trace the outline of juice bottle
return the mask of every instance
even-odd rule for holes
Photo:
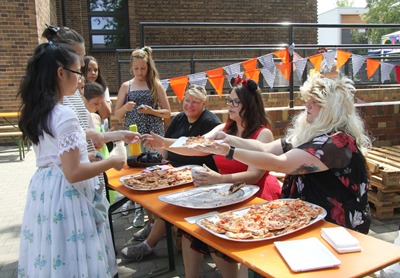
[[[141,144],[140,142],[136,142],[138,143],[129,144],[129,155],[131,156],[135,156],[141,154]],[[137,125],[135,124],[129,126],[129,131],[136,132],[138,132]]]

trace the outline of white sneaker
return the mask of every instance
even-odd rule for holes
[[[131,202],[132,201],[128,201],[122,205],[121,210],[122,215],[126,216],[127,215],[129,214],[130,210],[129,210]]]
[[[133,222],[133,226],[137,228],[140,227],[144,227],[145,224],[144,219],[144,211],[142,207],[140,208],[135,210],[135,216]]]

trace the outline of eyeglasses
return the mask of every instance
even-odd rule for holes
[[[79,78],[79,79],[83,78],[83,73],[78,71],[73,70],[65,67],[62,68],[68,71],[73,73],[78,74]]]
[[[241,102],[239,98],[232,99],[228,98],[226,98],[226,101],[225,99],[227,105],[229,105],[233,107],[238,107]]]

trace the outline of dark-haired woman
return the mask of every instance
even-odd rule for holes
[[[273,136],[270,130],[270,121],[266,113],[264,108],[260,89],[254,80],[248,79],[243,80],[239,77],[231,81],[233,87],[226,101],[228,108],[228,119],[226,123],[218,125],[204,137],[212,137],[216,133],[220,131],[242,138],[251,138],[265,143],[273,141]],[[219,173],[207,168],[207,171],[201,172],[201,176],[195,178],[196,184],[203,185],[232,182],[244,182],[248,184],[256,184],[261,188],[256,195],[267,200],[271,200],[279,198],[281,193],[281,187],[276,178],[267,171],[254,168],[235,160],[230,160],[221,155],[214,155],[214,160],[219,171]],[[182,237],[182,249],[185,268],[185,277],[198,277],[200,266],[205,254],[211,254],[218,267],[223,277],[236,277],[238,269],[237,263],[216,250],[188,234],[184,233],[184,237]],[[152,148],[164,148],[172,152],[176,152],[183,155],[206,155],[208,154],[191,149],[168,148],[178,139],[163,138],[157,135],[152,134],[146,143]]]
[[[65,45],[58,45],[51,42],[39,45],[28,62],[26,73],[21,82],[18,94],[22,101],[19,125],[24,137],[32,142],[36,157],[37,170],[30,181],[21,230],[20,241],[20,255],[18,265],[18,277],[112,277],[118,272],[111,235],[107,222],[95,221],[93,202],[98,181],[97,175],[111,168],[119,170],[123,167],[125,161],[123,157],[114,157],[90,164],[87,152],[85,134],[79,124],[76,114],[68,107],[62,105],[63,98],[74,94],[81,76],[79,56],[74,53],[72,49]]]

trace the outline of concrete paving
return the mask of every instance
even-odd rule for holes
[[[19,240],[20,230],[27,191],[30,179],[36,169],[35,164],[35,156],[32,150],[27,153],[24,161],[19,161],[18,149],[13,146],[0,146],[0,248],[0,277],[5,278],[12,278],[17,277],[17,266],[19,251]],[[156,270],[168,268],[168,260],[166,242],[165,238],[156,246],[154,254],[144,258],[141,262],[129,262],[122,259],[118,253],[117,257],[119,268],[119,277],[123,278],[130,277],[148,277],[152,274],[157,277],[167,278],[172,277],[184,277],[184,271],[181,252],[175,249],[175,260],[176,270],[157,275]],[[116,213],[113,218],[116,250],[120,251],[131,237],[134,232],[139,229],[132,227],[133,216],[133,212],[125,216]],[[400,219],[395,220],[381,221],[374,219],[373,224],[370,231],[370,235],[389,242],[393,242],[398,233]],[[206,257],[202,266],[200,276],[209,278],[220,277],[217,268],[210,257]]]

